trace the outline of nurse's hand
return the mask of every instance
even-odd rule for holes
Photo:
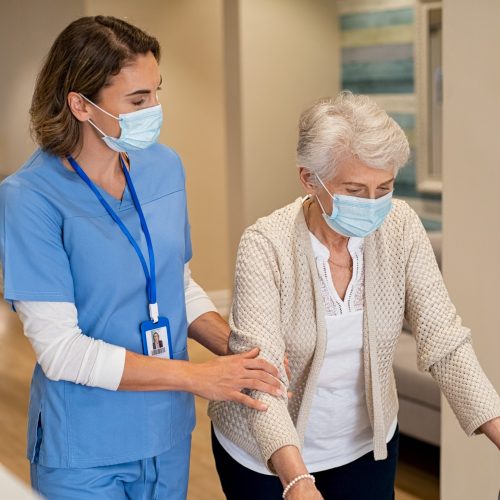
[[[267,406],[261,402],[241,392],[244,389],[256,390],[280,397],[282,393],[278,369],[263,359],[256,359],[259,353],[259,349],[255,348],[250,351],[235,355],[222,356],[201,364],[191,364],[193,386],[189,391],[209,400],[220,401],[235,401],[257,410],[263,411],[267,410]]]

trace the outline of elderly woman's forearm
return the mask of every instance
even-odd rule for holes
[[[500,451],[500,416],[487,422],[480,426],[479,431],[485,434],[497,447]]]
[[[285,486],[296,477],[303,474],[307,474],[308,472],[299,450],[296,446],[287,445],[277,450],[271,457],[271,462],[283,485]]]
[[[465,342],[456,349],[430,368],[430,372],[442,390],[465,432],[470,436],[482,425],[500,415],[500,397],[482,369],[480,365],[470,342]]]

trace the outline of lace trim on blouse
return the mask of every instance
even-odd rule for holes
[[[337,316],[349,313],[362,311],[364,307],[364,283],[363,240],[358,238],[351,238],[347,246],[353,261],[353,273],[344,300],[340,299],[334,287],[333,280],[328,262],[329,252],[327,248],[311,233],[311,239],[316,260],[316,264],[320,281],[320,289],[323,299],[327,316]]]

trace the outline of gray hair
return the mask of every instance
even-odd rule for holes
[[[400,126],[381,108],[366,95],[356,95],[344,90],[334,100],[330,98],[322,99],[311,106],[301,114],[299,122],[299,136],[297,148],[297,164],[326,181],[333,177],[339,164],[348,158],[354,156],[370,167],[391,171],[396,175],[399,170],[408,160],[410,151],[408,140]],[[310,179],[317,185],[316,179]]]

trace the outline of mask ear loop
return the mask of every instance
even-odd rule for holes
[[[104,137],[109,137],[89,118],[87,121]]]
[[[319,204],[321,208],[324,215],[328,215],[327,214],[318,196],[316,194],[315,197]]]
[[[333,196],[330,192],[326,187],[322,180],[321,179],[316,173],[315,175],[316,177],[319,181],[322,186],[329,195],[333,198]]]
[[[78,94],[82,97],[82,98],[101,111],[111,117],[119,121],[121,120],[117,117],[108,112],[93,102],[81,93]],[[104,137],[108,137],[108,135],[103,132],[89,117],[88,122]]]
[[[120,118],[113,115],[102,108],[93,102],[85,96],[83,94],[79,93],[80,96],[95,107],[104,113],[113,118],[119,121],[120,121]]]
[[[322,210],[324,215],[328,216],[329,218],[334,219],[337,217],[338,213],[338,208],[335,206],[334,201],[334,195],[332,195],[323,182],[320,177],[316,174],[315,175],[316,177],[319,181],[321,185],[330,196],[332,199],[332,213],[329,217],[323,206],[318,196],[316,194],[315,196]]]

